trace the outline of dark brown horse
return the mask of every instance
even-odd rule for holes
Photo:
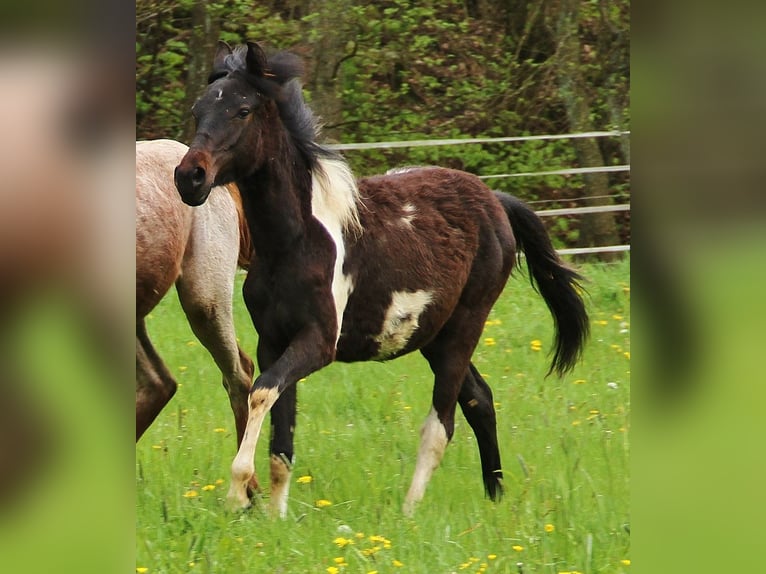
[[[531,276],[552,312],[557,333],[551,370],[561,374],[575,365],[588,332],[588,319],[577,287],[578,275],[560,262],[541,223],[530,208],[511,196],[495,194],[472,174],[441,168],[415,168],[356,182],[344,160],[317,143],[318,126],[301,95],[299,58],[284,52],[268,58],[256,43],[233,50],[220,43],[208,87],[192,109],[198,127],[189,151],[175,170],[176,187],[188,205],[203,205],[214,185],[237,182],[257,255],[244,284],[244,298],[259,336],[258,357],[260,372],[251,390],[247,431],[233,463],[229,502],[235,509],[249,506],[247,486],[254,473],[254,453],[265,416],[272,409],[272,510],[284,515],[292,459],[296,381],[334,361],[389,360],[419,349],[434,373],[432,408],[424,424],[412,483],[405,499],[404,512],[412,513],[453,434],[455,409],[459,403],[478,440],[485,490],[493,500],[500,494],[502,477],[492,392],[470,361],[488,314],[504,287],[519,248],[525,252]]]
[[[188,150],[187,146],[171,139],[136,142],[136,439],[137,441],[176,392],[176,382],[149,340],[145,324],[146,317],[175,283],[180,302],[195,335],[210,353],[221,371],[234,415],[238,445],[243,435],[247,420],[249,390],[254,370],[253,362],[238,346],[233,325],[232,306],[233,288],[238,262],[244,265],[242,258],[250,254],[249,236],[241,220],[236,191],[216,188],[203,208],[193,209],[181,202],[173,183],[173,169]]]

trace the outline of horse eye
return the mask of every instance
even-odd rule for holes
[[[248,108],[243,108],[238,111],[237,116],[237,117],[242,119],[246,117],[250,114],[251,110]]]

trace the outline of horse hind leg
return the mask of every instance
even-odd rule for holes
[[[136,441],[138,441],[157,416],[174,395],[177,388],[177,383],[153,347],[146,331],[144,321],[140,320],[137,324],[136,339]]]
[[[488,497],[492,500],[496,500],[503,494],[501,464],[497,438],[496,416],[493,397],[490,387],[483,379],[474,365],[470,364],[469,368],[459,394],[458,401],[465,417],[473,430],[479,447],[484,485]]]
[[[421,429],[421,440],[417,456],[414,475],[403,506],[404,515],[411,516],[417,503],[423,498],[428,483],[442,459],[447,446],[454,433],[454,417],[458,396],[470,359],[471,348],[465,348],[458,337],[448,337],[443,330],[434,342],[421,351],[428,361],[435,376],[432,407]]]

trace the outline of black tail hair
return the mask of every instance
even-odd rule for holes
[[[514,233],[519,251],[525,254],[532,285],[543,297],[553,317],[555,329],[555,349],[548,376],[555,370],[560,377],[572,369],[579,359],[589,334],[589,320],[581,293],[583,277],[563,263],[554,249],[546,229],[540,219],[531,208],[514,196],[502,192],[494,191],[507,215]]]

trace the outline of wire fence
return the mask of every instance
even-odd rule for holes
[[[630,135],[630,131],[597,131],[566,134],[500,137],[496,138],[463,138],[350,143],[344,144],[332,144],[326,147],[339,151],[404,148],[413,147],[446,146],[497,143],[508,143],[530,141],[549,141],[567,139],[611,137],[625,137]],[[484,180],[504,178],[533,177],[540,177],[556,175],[573,175],[609,172],[630,172],[630,165],[622,165],[570,168],[538,172],[528,172],[482,175],[477,177]],[[630,204],[615,204],[611,205],[578,207],[535,211],[541,217],[590,214],[596,213],[630,211]],[[591,247],[561,249],[557,252],[562,255],[575,255],[601,253],[626,252],[630,250],[630,245],[614,245]],[[568,201],[597,199],[593,195]],[[597,196],[601,199],[613,198],[613,196]]]

